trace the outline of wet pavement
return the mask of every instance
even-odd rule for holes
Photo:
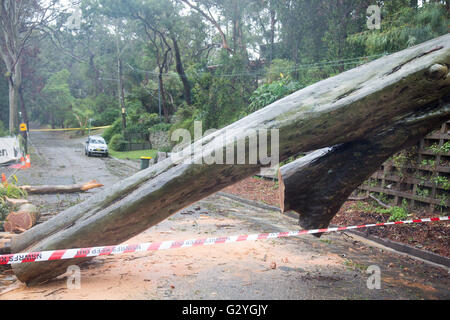
[[[310,235],[289,238],[253,241],[140,253],[132,253],[113,256],[99,257],[81,265],[81,285],[75,289],[70,286],[72,274],[67,273],[48,283],[28,288],[15,279],[10,271],[2,271],[0,279],[0,299],[359,299],[450,299],[450,276],[448,268],[433,265],[399,254],[363,239],[346,233],[325,234],[319,239]],[[132,244],[137,243],[295,230],[298,226],[295,220],[278,212],[252,206],[215,194],[185,209],[126,242]],[[134,165],[112,159],[85,157],[81,138],[68,139],[66,135],[50,133],[35,133],[31,138],[37,154],[32,157],[32,170],[18,172],[19,184],[60,184],[84,182],[94,179],[108,186],[137,171]],[[75,195],[60,195],[30,196],[31,201],[39,205],[43,212],[58,212],[81,201],[98,190],[93,189],[86,193]]]

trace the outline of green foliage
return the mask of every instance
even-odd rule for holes
[[[266,106],[300,89],[302,87],[298,82],[291,80],[287,77],[284,77],[279,80],[274,81],[268,84],[264,84],[254,91],[250,98],[249,97],[250,103],[246,110],[246,113],[249,114]]]
[[[115,151],[125,151],[127,143],[122,134],[116,134],[114,135],[113,135],[109,143],[109,148],[110,148]]]
[[[436,3],[426,3],[420,8],[416,8],[405,5],[401,5],[396,7],[388,5],[382,7],[382,15],[381,30],[373,30],[355,34],[349,37],[349,43],[356,44],[363,44],[366,48],[368,54],[372,54],[388,52],[395,52],[431,39],[447,33],[448,31],[448,14],[445,9],[445,5]]]
[[[418,196],[424,197],[428,197],[429,195],[429,189],[417,187],[416,192]]]
[[[389,221],[400,221],[406,219],[408,216],[408,211],[403,207],[394,206],[389,209],[390,216],[388,220]]]
[[[0,221],[4,221],[9,213],[10,213],[10,209],[6,202],[0,202]]]
[[[113,157],[121,159],[134,159],[138,160],[143,156],[148,157],[152,157],[150,158],[155,159],[157,155],[157,151],[155,150],[143,150],[127,151],[121,152],[123,151],[118,151],[110,150],[110,155]]]
[[[433,183],[437,186],[443,186],[441,187],[445,190],[450,190],[450,183],[448,180],[448,178],[443,176],[438,175],[432,178]]]
[[[179,120],[171,126],[169,132],[170,137],[174,131],[178,129],[185,129],[189,131],[192,138],[194,135],[194,121],[200,120],[200,111],[194,107],[185,105],[179,108],[174,116]]]
[[[92,103],[91,108],[94,112],[92,124],[94,126],[103,126],[112,124],[117,118],[120,114],[120,110],[117,105],[117,101],[114,96],[108,95],[103,93],[96,96],[91,96]]]
[[[371,59],[364,56],[396,51],[446,33],[448,28],[448,13],[443,2],[426,3],[420,8],[411,0],[374,1],[332,1],[326,0],[304,1],[205,1],[195,1],[202,13],[195,10],[186,10],[181,1],[151,0],[84,0],[80,5],[83,17],[80,30],[71,31],[64,27],[59,30],[56,40],[49,37],[37,37],[39,33],[32,34],[33,44],[23,57],[23,95],[30,119],[54,126],[86,126],[86,119],[93,118],[92,126],[113,125],[103,134],[107,141],[121,132],[119,97],[121,90],[117,88],[117,65],[119,57],[122,64],[122,80],[127,119],[127,134],[146,134],[150,131],[184,128],[192,131],[194,121],[202,120],[203,129],[220,128],[301,88],[354,67]],[[366,10],[368,5],[377,3],[382,9],[382,30],[368,30],[366,26]],[[170,116],[175,115],[177,119],[174,126],[150,119],[159,111],[159,92],[166,102],[161,108]],[[228,48],[221,46],[223,40],[217,27],[203,17],[209,11],[214,15],[226,36]],[[4,98],[0,103],[0,120],[8,124],[8,102]],[[186,107],[187,101],[182,80],[186,79],[191,89],[192,106]],[[0,96],[8,97],[8,80],[0,76]],[[178,45],[184,75],[179,75],[180,62],[175,58],[175,39]],[[162,69],[163,90],[159,91],[158,74]],[[166,65],[161,66],[165,50],[170,48]],[[4,75],[8,72],[0,63],[0,74]],[[260,53],[260,60],[253,56],[254,51]],[[68,52],[76,59],[68,59]],[[55,42],[62,47],[55,49]]]
[[[169,131],[171,129],[172,125],[173,124],[167,123],[162,122],[157,124],[156,124],[149,128],[149,132],[165,131]]]
[[[66,69],[63,69],[50,77],[42,91],[43,96],[45,100],[46,111],[49,113],[50,123],[54,126],[63,126],[73,119],[73,115],[71,111],[72,105],[74,98],[71,94],[68,81],[71,73]]]
[[[75,99],[73,103],[73,107],[72,110],[74,118],[76,119],[75,124],[76,125],[81,128],[82,134],[86,130],[89,125],[89,119],[91,119],[94,115],[94,111],[90,108],[92,108],[92,100],[89,98],[85,98],[83,99]],[[72,125],[72,123],[67,123],[67,125]]]
[[[446,141],[440,148],[439,145],[436,143],[435,143],[429,148],[432,152],[436,154],[440,153],[444,153],[444,154],[449,152],[450,150],[450,141]]]
[[[0,188],[0,197],[4,197],[6,196],[9,198],[16,198],[14,199],[23,198],[27,196],[27,192],[19,188],[13,184],[12,184],[5,185],[1,185]]]
[[[295,63],[289,60],[285,59],[273,59],[266,73],[267,82],[269,83],[280,80],[281,79],[291,78],[295,69]]]
[[[408,159],[405,154],[404,152],[400,152],[400,153],[393,156],[393,161],[394,165],[400,168],[404,167],[408,161]]]
[[[114,121],[109,128],[106,129],[102,135],[102,136],[108,144],[109,143],[112,137],[117,134],[120,134],[122,129],[121,125],[122,125],[121,119],[119,118]]]
[[[17,199],[22,198],[26,198],[28,193],[24,190],[23,190],[16,186],[17,179],[15,175],[11,177],[15,179],[10,182],[0,184],[0,203],[4,203],[4,199],[5,197]]]
[[[435,198],[439,200],[439,204],[435,205],[436,208],[442,211],[445,208],[447,208],[447,202],[449,198],[447,194],[443,193],[445,194],[438,194]]]
[[[408,216],[408,212],[406,208],[407,207],[401,206],[403,207],[394,206],[389,208],[384,209],[378,208],[376,210],[377,213],[385,214],[389,214],[389,218],[388,221],[400,221],[406,219]]]
[[[435,160],[431,159],[423,159],[420,164],[423,166],[434,166],[435,164]]]
[[[7,136],[9,135],[9,131],[5,128],[3,121],[0,121],[0,137]]]
[[[239,119],[241,112],[245,109],[248,104],[250,95],[256,89],[256,85],[249,76],[242,75],[247,73],[245,59],[237,54],[231,57],[226,53],[222,52],[219,61],[219,66],[210,74],[202,74],[197,80],[193,88],[193,97],[194,105],[199,113],[196,113],[197,120],[202,120],[204,130],[214,128],[219,129]]]
[[[172,147],[170,146],[164,146],[160,148],[159,151],[162,152],[167,152],[165,153],[170,152],[172,151]]]
[[[150,129],[155,125],[159,124],[160,122],[159,116],[155,113],[150,114],[145,112],[140,108],[137,108],[134,112],[132,111],[128,114],[127,119],[127,126],[126,130],[127,136],[133,135],[141,137],[140,139],[148,135]]]

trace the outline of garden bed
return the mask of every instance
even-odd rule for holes
[[[449,222],[434,222],[432,223],[427,223],[378,227],[370,229],[370,234],[383,238],[402,243],[421,249],[429,251],[446,257],[450,257],[450,252],[448,245],[450,239]],[[373,200],[366,200],[364,201],[347,201],[331,222],[332,225],[343,226],[357,225],[370,223],[387,222],[391,215],[387,213],[380,213],[381,209]],[[265,203],[274,206],[279,206],[278,182],[274,181],[255,177],[250,177],[224,189],[221,191],[229,193],[248,199]],[[419,211],[412,210],[406,219],[433,217],[439,215],[439,213],[431,213],[425,210]]]

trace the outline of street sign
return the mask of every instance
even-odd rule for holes
[[[27,131],[27,127],[25,123],[21,123],[19,127],[20,131]]]

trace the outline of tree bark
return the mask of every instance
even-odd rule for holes
[[[10,74],[8,83],[9,87],[9,129],[11,133],[17,132],[19,125],[18,110],[19,112],[20,95],[19,97],[21,82],[21,66],[19,61],[15,67],[14,71]]]
[[[18,212],[11,212],[7,217],[3,225],[4,230],[7,232],[23,232],[29,229],[36,224],[39,217],[39,212],[32,212],[20,211]]]
[[[392,130],[383,126],[390,121],[408,121],[412,114],[450,94],[450,79],[446,65],[450,65],[450,35],[446,35],[422,44],[382,58],[300,90],[224,128],[202,138],[175,155],[178,159],[169,158],[124,180],[98,193],[81,203],[62,212],[57,216],[15,237],[12,243],[12,252],[35,251],[119,244],[144,231],[185,207],[236,182],[254,174],[265,164],[268,156],[260,153],[261,143],[245,144],[246,164],[236,164],[237,155],[234,151],[238,143],[253,140],[249,137],[253,132],[261,142],[267,132],[275,140],[268,148],[268,153],[282,161],[300,152],[366,139],[373,136],[374,132]],[[14,272],[20,280],[30,285],[46,281],[65,272],[67,266],[80,263],[92,258],[17,264],[13,265]],[[233,149],[233,164],[210,163],[204,156],[230,154]],[[250,163],[250,154],[256,154],[256,161]],[[437,65],[442,67],[433,68],[439,72],[430,72],[430,68]],[[274,142],[279,134],[279,144]]]
[[[172,36],[172,40],[174,48],[175,54],[176,66],[176,70],[179,75],[181,82],[182,80],[183,88],[183,93],[185,100],[188,105],[192,105],[191,96],[191,87],[184,70],[181,58],[180,52],[177,41],[175,37],[176,36]]]
[[[326,228],[340,208],[354,190],[377,170],[381,164],[398,151],[416,144],[422,137],[438,127],[450,117],[450,95],[448,95],[440,102],[435,102],[413,113],[405,119],[390,121],[366,139],[342,144],[329,148],[317,150],[280,168],[278,175],[279,179],[280,205],[282,212],[293,210],[299,213],[299,223],[305,229]],[[315,235],[320,237],[320,233]]]
[[[24,204],[19,207],[18,211],[9,213],[5,220],[3,226],[5,231],[10,232],[22,232],[29,229],[36,224],[40,216],[40,214],[36,206],[29,204]]]
[[[272,1],[270,1],[270,44],[269,63],[271,64],[272,61],[274,57],[274,48],[275,30],[276,16],[276,12],[274,8],[272,8]]]

